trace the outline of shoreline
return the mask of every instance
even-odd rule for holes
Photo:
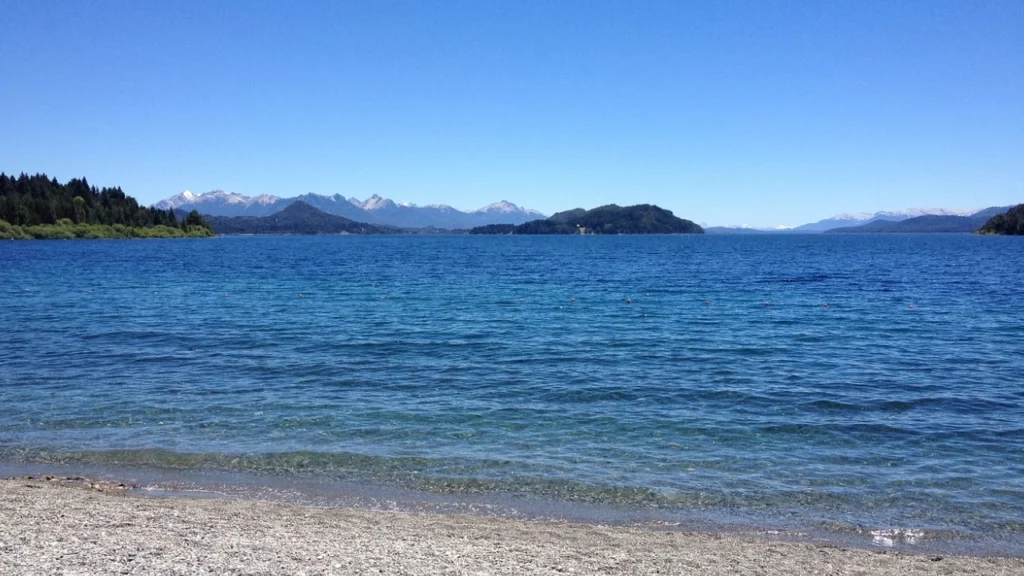
[[[235,497],[207,498],[140,494],[124,484],[78,478],[0,479],[0,573],[17,574],[48,572],[178,574],[205,571],[216,573],[396,574],[473,573],[504,574],[542,573],[621,574],[677,573],[838,574],[1024,574],[1024,559],[907,553],[888,550],[874,551],[820,543],[787,541],[733,534],[660,530],[652,527],[609,526],[556,521],[520,520],[478,515],[318,507]]]
[[[638,507],[597,501],[567,500],[506,492],[439,492],[361,479],[312,475],[264,473],[216,468],[169,468],[142,465],[62,463],[0,460],[0,480],[47,480],[76,487],[95,483],[142,497],[182,497],[188,499],[228,499],[324,509],[401,512],[411,514],[456,515],[529,522],[550,522],[605,527],[746,537],[856,549],[871,552],[897,552],[906,554],[1024,559],[1020,538],[995,533],[974,534],[961,530],[898,524],[850,524],[817,517],[815,509],[786,514],[763,515],[753,511],[733,510]]]

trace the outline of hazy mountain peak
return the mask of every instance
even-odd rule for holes
[[[493,203],[475,211],[479,213],[520,213],[541,216],[541,213],[535,210],[523,208],[513,203],[506,200],[501,200],[501,201]]]
[[[829,220],[858,221],[866,221],[872,219],[876,215],[871,213],[842,213],[832,216]]]
[[[374,194],[360,205],[362,209],[371,211],[394,206],[397,205],[391,200],[380,196],[376,194]]]
[[[195,202],[200,197],[187,189],[178,194],[154,204],[155,208],[166,210],[167,209],[177,208],[184,204]]]
[[[244,203],[251,199],[250,198],[239,194],[227,192],[223,190],[215,190],[200,195],[196,200],[199,202],[222,201],[230,203]]]
[[[839,214],[830,218],[796,227],[794,231],[809,232],[821,232],[832,229],[854,227],[878,221],[898,222],[922,216],[971,216],[975,210],[955,210],[936,208],[910,208],[905,210],[891,211],[881,211],[870,213]]]
[[[514,212],[522,210],[515,204],[504,200],[490,204],[476,211],[479,212],[491,212],[495,211],[502,212]]]
[[[915,217],[927,215],[950,216],[969,216],[978,210],[945,209],[939,208],[911,208],[905,210],[892,212],[888,211],[877,212],[875,216],[900,216]]]
[[[250,199],[250,202],[263,205],[267,205],[272,204],[281,199],[275,196],[266,194],[261,195],[257,196]]]
[[[910,209],[891,211],[879,211],[872,213],[845,213],[836,215],[828,220],[859,221],[869,221],[875,219],[906,219],[926,215],[959,216],[967,216],[974,213],[977,210],[956,210],[937,208],[908,208]]]

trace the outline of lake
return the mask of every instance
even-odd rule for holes
[[[718,529],[766,529],[875,545],[1024,555],[1024,244],[1017,238],[962,235],[767,235],[759,236],[429,236],[227,237],[210,240],[0,242],[0,460],[7,471],[56,466],[165,480],[167,485],[271,486],[324,502],[351,493],[448,506],[461,502],[535,516]]]

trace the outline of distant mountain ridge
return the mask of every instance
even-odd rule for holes
[[[521,207],[504,200],[470,212],[464,212],[447,205],[434,205],[420,206],[409,203],[398,203],[375,194],[366,200],[336,194],[332,196],[306,194],[290,198],[285,198],[269,195],[250,197],[240,194],[216,190],[198,195],[188,190],[154,204],[155,209],[196,210],[205,215],[226,217],[243,216],[262,217],[279,212],[296,201],[300,201],[329,214],[346,218],[353,221],[377,225],[414,228],[466,229],[489,224],[517,224],[546,217],[538,211]]]
[[[912,208],[907,210],[893,211],[880,211],[872,213],[845,213],[815,222],[796,226],[759,227],[741,226],[719,226],[705,227],[706,232],[710,234],[741,234],[774,233],[818,233],[840,228],[847,228],[860,226],[876,222],[899,222],[924,216],[961,217],[972,217],[980,212],[973,210],[956,210],[937,208]]]
[[[968,233],[975,232],[994,216],[1006,212],[1010,207],[992,207],[966,215],[929,214],[897,221],[877,219],[857,226],[841,227],[829,230],[825,233]]]
[[[778,232],[789,232],[790,230],[784,230],[768,229],[745,227],[723,226],[712,226],[704,228],[706,234],[713,235],[740,235],[763,234],[770,234]]]
[[[188,211],[195,209],[204,215],[219,216],[264,216],[283,209],[287,204],[281,206],[282,198],[270,195],[262,195],[254,197],[249,197],[234,193],[217,190],[197,195],[187,189],[181,193],[156,203],[152,207],[164,210],[170,209]]]
[[[856,226],[878,221],[886,221],[897,222],[921,216],[969,216],[976,211],[970,210],[953,210],[933,208],[915,208],[899,211],[881,211],[873,213],[841,214],[813,223],[806,224],[792,228],[793,232],[821,232],[837,228]]]
[[[213,216],[205,217],[216,234],[379,234],[387,232],[376,226],[354,221],[340,216],[328,214],[300,200],[291,203],[282,210],[267,216],[237,216],[233,217]]]

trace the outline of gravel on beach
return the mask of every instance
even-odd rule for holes
[[[844,548],[830,545],[777,541],[735,535],[675,532],[648,529],[454,515],[325,508],[240,499],[157,498],[141,495],[115,484],[22,478],[0,480],[0,574],[416,574],[682,574],[961,575],[1024,575],[1024,559],[921,555]]]

